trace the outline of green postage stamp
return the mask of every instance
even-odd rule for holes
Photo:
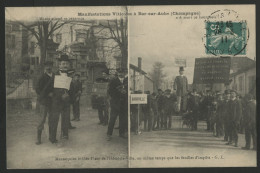
[[[223,16],[223,18],[219,17],[219,20],[213,21],[205,21],[206,34],[205,43],[205,48],[206,54],[212,54],[217,56],[222,55],[246,55],[246,51],[247,41],[249,37],[249,34],[247,26],[247,22],[244,20],[233,20],[235,21],[229,20],[223,20],[225,16],[229,14],[230,10],[229,13],[221,13],[219,14]]]

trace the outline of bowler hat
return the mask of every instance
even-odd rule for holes
[[[179,71],[184,71],[184,67],[182,65],[179,69]]]
[[[70,61],[68,55],[61,55],[59,59],[57,60],[62,61]]]
[[[234,92],[234,93],[238,94],[236,90],[230,90],[230,93]]]

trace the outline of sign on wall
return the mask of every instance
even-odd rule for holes
[[[230,68],[231,62],[231,58],[229,57],[223,57],[219,58],[196,58],[195,60],[195,64],[193,82],[195,84],[204,84],[223,83],[227,83],[229,80]]]

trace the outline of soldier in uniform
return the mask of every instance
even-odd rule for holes
[[[253,144],[253,150],[256,150],[257,147],[256,142],[256,104],[253,99],[253,97],[251,94],[247,94],[245,97],[246,104],[245,109],[245,111],[243,119],[245,127],[245,137],[246,143],[245,147],[242,147],[242,149],[247,150],[251,149],[250,148],[251,142],[251,138],[252,136]]]
[[[122,69],[118,69],[117,71],[118,75],[113,79],[110,82],[108,88],[108,93],[110,97],[110,105],[111,109],[110,116],[107,133],[107,140],[109,141],[111,140],[115,122],[118,116],[119,116],[119,136],[123,138],[128,138],[126,137],[127,123],[127,115],[128,109],[127,111],[128,105],[128,93],[127,95],[128,89],[128,79],[125,75],[125,71]]]
[[[175,78],[174,83],[174,87],[173,85],[174,90],[176,90],[177,97],[177,101],[178,109],[177,111],[186,112],[187,106],[187,101],[188,85],[188,81],[186,76],[184,76],[184,67],[180,67],[179,72],[180,75]]]
[[[46,61],[44,65],[44,73],[39,79],[36,88],[36,92],[38,96],[38,100],[40,104],[40,119],[39,123],[37,127],[37,140],[36,144],[38,145],[41,144],[41,138],[42,130],[44,129],[44,125],[47,117],[47,115],[51,116],[51,108],[53,92],[53,84],[54,76],[52,72],[52,69],[53,63],[49,61]]]
[[[50,117],[50,124],[49,126],[50,136],[49,140],[53,143],[57,143],[56,135],[59,118],[60,114],[61,116],[61,126],[62,136],[61,134],[62,139],[68,139],[68,131],[70,124],[70,113],[71,93],[71,82],[70,84],[70,88],[69,90],[64,88],[54,88],[53,90],[52,109],[52,113]],[[68,72],[70,64],[69,59],[67,55],[62,55],[59,59],[59,71],[54,75],[61,76],[68,76]]]
[[[80,80],[79,79],[80,75],[79,74],[75,74],[71,84],[72,88],[71,93],[72,102],[73,110],[73,117],[72,121],[80,121],[80,98],[82,91],[82,84]]]
[[[237,94],[238,93],[234,90],[231,90],[230,93],[230,101],[229,116],[230,114],[229,120],[230,130],[229,134],[231,139],[229,143],[227,143],[227,145],[231,145],[233,140],[234,144],[235,142],[235,147],[238,147],[238,130],[240,122],[240,119],[242,115],[242,109],[241,102],[237,100],[236,96]]]

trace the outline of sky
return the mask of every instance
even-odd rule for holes
[[[212,56],[205,53],[204,43],[202,39],[206,31],[205,26],[204,19],[176,19],[176,16],[142,16],[138,16],[133,16],[129,17],[129,55],[131,63],[137,65],[137,57],[142,57],[142,69],[147,72],[151,71],[153,63],[156,61],[161,61],[165,66],[164,70],[168,75],[169,79],[178,74],[179,67],[175,67],[175,58],[184,58],[187,62],[187,67],[185,71],[186,75],[190,84],[193,80],[194,64],[196,58]],[[129,10],[137,13],[141,11],[144,12],[170,12],[200,12],[200,16],[208,16],[215,11],[228,9],[237,12],[240,20],[246,20],[247,22],[250,33],[250,37],[248,41],[247,50],[247,54],[246,56],[253,59],[255,55],[255,6],[251,5],[241,6],[243,5],[221,6],[215,6],[198,5],[194,6],[162,6],[134,7]]]

